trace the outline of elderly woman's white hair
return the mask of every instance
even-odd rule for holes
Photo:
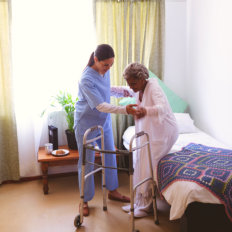
[[[149,72],[147,68],[142,64],[135,62],[130,64],[124,69],[123,76],[125,79],[126,80],[130,78],[141,79],[148,79],[149,77]]]

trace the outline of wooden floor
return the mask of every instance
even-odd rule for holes
[[[11,184],[6,184],[0,185],[0,232],[7,232],[73,232],[77,231],[88,232],[123,232],[129,231],[129,215],[120,209],[125,203],[107,200],[108,211],[102,211],[102,195],[100,183],[100,174],[95,175],[96,183],[96,191],[94,199],[89,203],[90,209],[90,217],[85,217],[81,229],[76,229],[73,223],[75,217],[78,213],[79,197],[79,191],[77,185],[77,176],[55,177],[49,179],[49,194],[44,196],[42,188],[42,180],[37,180]],[[159,232],[180,232],[180,224],[179,220],[175,221],[169,221],[169,206],[163,201],[158,199],[158,205],[160,225],[155,225],[152,216],[140,219],[135,219],[135,228],[142,232],[148,232],[152,231]],[[128,174],[124,173],[119,173],[120,192],[129,196]]]

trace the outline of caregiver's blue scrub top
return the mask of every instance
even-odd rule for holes
[[[110,74],[109,69],[102,77],[98,72],[91,68],[92,67],[87,66],[83,72],[79,84],[78,100],[79,99],[75,105],[75,110],[74,127],[79,134],[84,134],[87,129],[93,126],[100,125],[105,129],[111,128],[111,115],[108,113],[104,113],[97,110],[95,107],[104,102],[110,103]]]

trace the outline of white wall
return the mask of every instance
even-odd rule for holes
[[[224,143],[232,147],[232,102],[232,93],[231,89],[232,85],[232,67],[231,63],[232,59],[232,28],[231,24],[232,20],[232,13],[231,15],[232,4],[232,0],[187,0],[188,16],[188,64],[187,68],[188,72],[188,84],[187,89],[188,95],[187,99],[190,105],[190,111],[196,122],[199,127]]]
[[[232,56],[232,29],[231,25],[232,19],[231,11],[232,7],[232,1],[230,0],[171,0],[166,0],[166,58],[165,75],[164,80],[168,86],[185,99],[189,104],[189,110],[198,127],[232,148],[232,102],[232,93],[231,89],[232,83],[232,70],[231,66]]]
[[[186,31],[186,0],[166,0],[165,3],[165,55],[164,76],[163,81],[176,93],[181,97],[186,100],[186,93],[185,84],[182,82],[185,81],[186,73],[186,40],[187,36]]]

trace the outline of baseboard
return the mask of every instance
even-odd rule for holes
[[[2,184],[7,184],[18,183],[22,182],[31,181],[42,179],[42,175],[37,175],[39,176],[23,177],[22,177],[18,180],[11,180],[3,181]],[[48,178],[64,177],[76,175],[78,175],[78,173],[76,172],[68,172],[66,173],[62,173],[48,174]]]

